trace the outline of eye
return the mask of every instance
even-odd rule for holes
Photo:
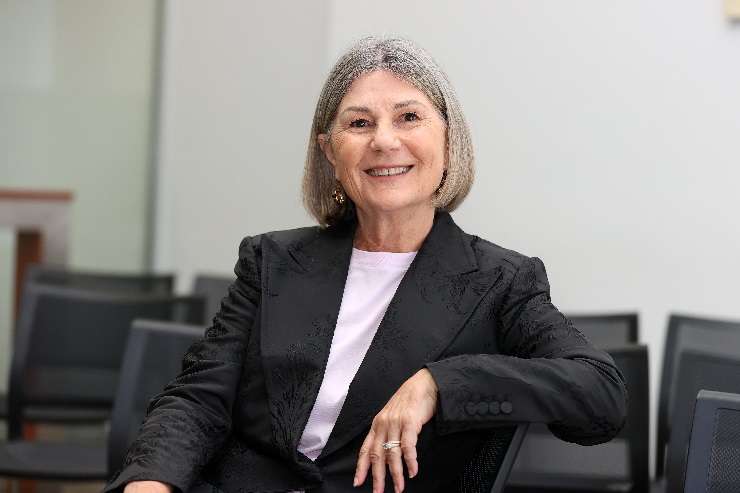
[[[419,117],[416,112],[407,112],[403,114],[403,119],[405,122],[409,122],[418,121]]]
[[[355,128],[364,128],[368,126],[370,122],[367,119],[361,118],[353,120],[350,123],[350,127]]]

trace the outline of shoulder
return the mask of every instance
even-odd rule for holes
[[[289,249],[298,248],[312,242],[322,234],[326,234],[326,230],[316,226],[309,226],[296,228],[272,231],[244,237],[240,242],[239,251],[239,256],[252,255],[261,255],[263,250],[267,249],[271,251],[283,251]]]
[[[494,243],[474,235],[465,234],[477,259],[479,269],[485,270],[494,269],[500,269],[503,276],[504,284],[512,287],[516,285],[518,289],[535,289],[539,291],[550,289],[546,267],[540,258],[536,256],[530,256]]]
[[[465,241],[469,242],[471,248],[478,262],[479,268],[486,269],[501,267],[503,271],[512,274],[516,273],[522,266],[526,262],[532,258],[526,254],[507,248],[475,235],[464,233]]]

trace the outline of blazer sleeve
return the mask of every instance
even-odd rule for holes
[[[103,491],[116,491],[129,482],[137,480],[154,480],[170,484],[182,491],[187,491],[200,472],[226,440],[231,428],[232,409],[241,372],[243,356],[258,308],[261,294],[259,260],[252,238],[246,236],[239,246],[239,257],[234,269],[236,277],[203,339],[190,346],[183,360],[181,373],[149,402],[146,417],[135,440],[129,449],[122,468],[113,475]]]
[[[482,428],[522,422],[545,423],[556,436],[566,441],[589,445],[606,442],[616,436],[625,423],[627,395],[623,376],[607,353],[595,348],[551,302],[549,285],[543,263],[536,257],[525,257],[510,282],[494,310],[495,328],[501,354],[467,354],[459,355],[426,364],[439,388],[437,411],[434,418],[436,433],[443,434],[474,428]]]

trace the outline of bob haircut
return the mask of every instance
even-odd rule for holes
[[[452,211],[462,202],[472,186],[474,175],[474,157],[470,133],[457,98],[446,75],[429,54],[407,39],[367,37],[358,41],[338,59],[322,88],[315,110],[307,151],[302,188],[304,206],[322,227],[328,227],[355,218],[355,208],[350,198],[346,197],[343,205],[337,204],[331,195],[337,184],[333,168],[320,148],[317,138],[319,134],[328,134],[330,142],[333,122],[339,105],[352,83],[361,75],[378,70],[386,70],[410,83],[427,96],[443,119],[446,126],[446,164],[442,182],[432,198],[433,205],[437,209]]]

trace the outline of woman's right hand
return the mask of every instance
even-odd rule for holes
[[[173,493],[174,488],[168,484],[156,481],[134,481],[127,484],[126,485],[123,493]]]

